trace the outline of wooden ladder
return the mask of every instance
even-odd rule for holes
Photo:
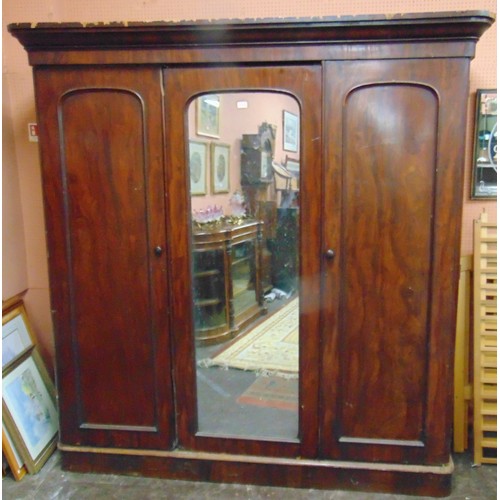
[[[474,221],[474,320],[474,460],[475,464],[488,463],[497,463],[496,455],[497,441],[497,227],[496,223],[489,223],[484,212],[479,219]]]

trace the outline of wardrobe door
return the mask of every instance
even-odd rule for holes
[[[323,223],[324,252],[331,250],[324,260],[322,399],[322,452],[325,457],[354,460],[417,463],[445,463],[449,456],[452,363],[463,178],[465,106],[467,96],[468,61],[464,59],[442,60],[332,62],[326,65],[324,94],[326,153]]]
[[[167,315],[168,301],[164,221],[161,72],[157,69],[49,69],[37,68],[35,72],[49,258],[52,310],[56,337],[58,394],[61,413],[61,441],[63,445],[86,445],[131,448],[168,448],[172,442],[172,403]]]
[[[316,456],[318,439],[317,410],[318,400],[320,227],[319,223],[321,132],[321,67],[317,66],[233,67],[165,69],[167,160],[166,182],[169,195],[168,225],[172,250],[172,286],[175,291],[172,312],[174,330],[174,372],[180,446],[190,449],[251,455],[282,456]],[[242,157],[248,150],[241,147],[242,138],[260,131],[265,152],[258,152],[258,179],[250,184],[241,172]],[[294,184],[279,195],[273,181],[272,159],[280,164],[279,171],[288,172],[282,165],[291,156],[300,174],[293,177]],[[266,303],[259,291],[262,287],[266,259],[273,272],[268,275],[275,287],[279,283],[287,297]],[[231,217],[224,222],[204,222],[199,216],[219,214],[219,207]],[[247,219],[239,219],[241,204],[238,196],[230,200],[235,192],[245,193]],[[218,353],[245,352],[245,366],[241,358],[221,361]],[[284,111],[291,114],[290,135],[284,138]],[[268,397],[270,384],[280,392],[281,401]],[[252,340],[258,333],[267,335],[260,345]],[[284,255],[289,259],[288,274],[283,275]],[[275,334],[281,332],[271,346],[267,333]],[[260,313],[251,316],[246,313],[254,310],[257,301]],[[251,228],[258,225],[257,238],[251,236]]]

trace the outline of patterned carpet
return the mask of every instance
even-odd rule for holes
[[[221,352],[211,358],[200,361],[200,366],[219,366],[225,368],[233,368],[254,371],[264,375],[275,375],[287,378],[298,378],[298,326],[299,322],[298,299],[297,297],[270,317],[236,340]]]
[[[298,408],[298,379],[287,379],[280,377],[260,377],[236,400],[240,404],[244,404],[270,408],[275,408],[297,412]]]

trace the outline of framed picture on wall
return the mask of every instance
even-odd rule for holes
[[[30,325],[24,305],[21,301],[16,307],[4,315],[2,321],[2,371],[6,368],[26,351],[35,345],[35,338]]]
[[[198,135],[219,138],[220,136],[219,128],[220,122],[220,96],[213,94],[209,94],[199,97],[196,101],[196,130]]]
[[[213,143],[211,145],[211,165],[212,193],[216,194],[219,193],[228,193],[230,189],[230,146],[225,144]]]
[[[207,173],[208,149],[207,143],[195,141],[189,141],[189,163],[190,183],[191,195],[205,195],[207,191],[206,181]]]
[[[2,386],[3,392],[2,396],[3,420],[12,440],[14,446],[24,462],[29,472],[33,474],[38,472],[55,448],[58,431],[58,416],[56,407],[55,392],[52,382],[35,347],[34,347],[17,362],[11,365],[9,369],[3,374]]]
[[[299,126],[300,124],[298,116],[292,113],[287,111],[283,111],[283,150],[293,152],[298,152],[299,138]]]
[[[479,89],[476,95],[476,117],[474,141],[473,156],[471,198],[476,199],[497,198],[497,91]]]

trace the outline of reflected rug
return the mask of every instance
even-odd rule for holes
[[[255,371],[262,375],[276,375],[287,378],[298,378],[298,328],[299,322],[298,299],[297,297],[270,317],[236,340],[221,352],[211,358],[200,361],[199,365],[204,367],[215,366],[226,368],[235,368],[243,370]]]
[[[294,411],[298,410],[298,383],[297,379],[285,379],[281,377],[259,377],[237,400],[238,403],[263,407]]]

